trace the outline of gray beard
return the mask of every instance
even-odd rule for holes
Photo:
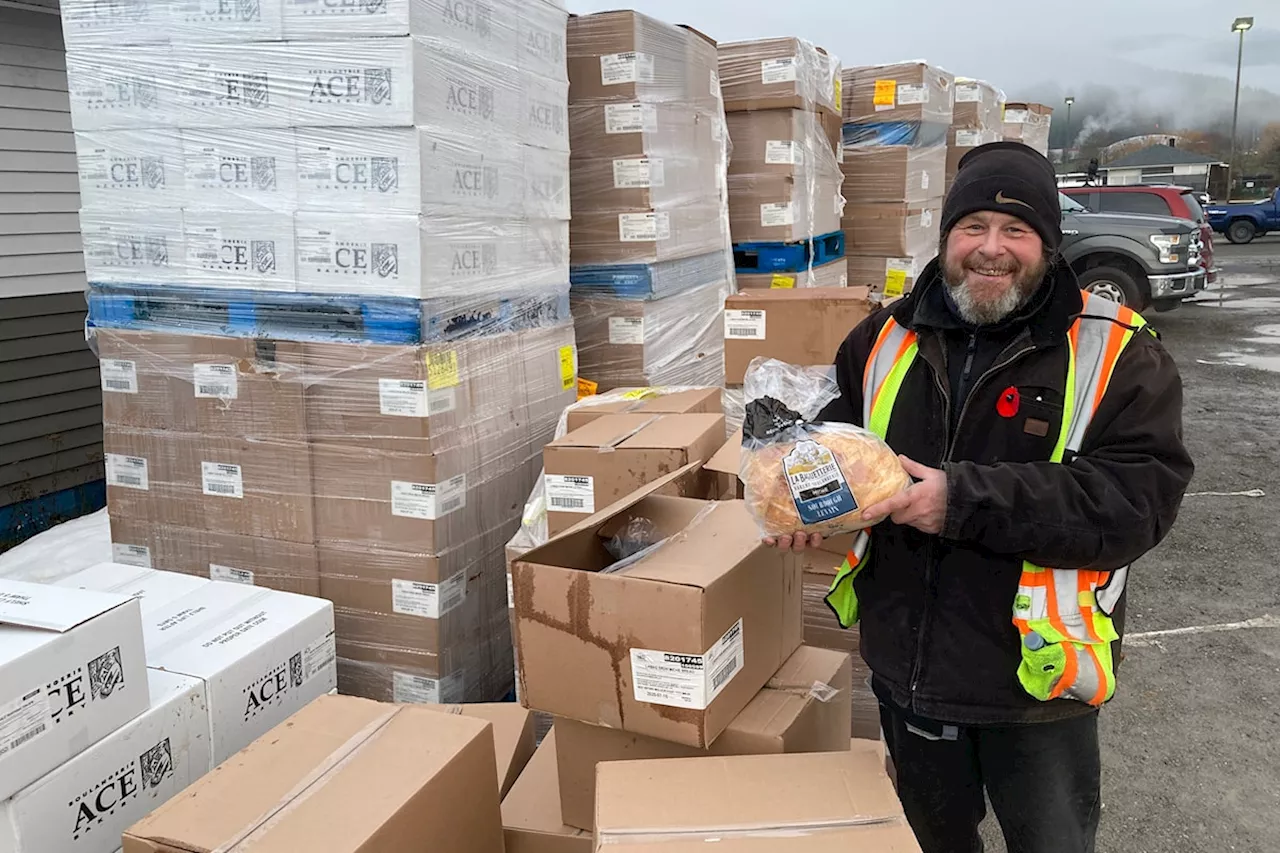
[[[1017,282],[994,301],[979,301],[965,284],[954,284],[944,279],[944,283],[960,316],[966,323],[976,326],[985,326],[994,325],[1006,319],[1027,304],[1034,291],[1026,294]]]

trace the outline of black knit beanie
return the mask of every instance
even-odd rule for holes
[[[941,234],[944,238],[962,217],[978,211],[994,211],[1018,217],[1028,223],[1041,237],[1047,249],[1056,252],[1062,243],[1061,214],[1055,171],[1051,163],[1034,149],[1017,142],[995,142],[975,148],[961,159],[953,185],[944,202],[941,220]]]

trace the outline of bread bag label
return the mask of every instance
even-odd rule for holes
[[[858,504],[837,461],[831,451],[814,440],[797,441],[795,448],[783,459],[784,472],[801,522],[805,525],[821,523],[858,510]]]

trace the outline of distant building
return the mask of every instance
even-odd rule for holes
[[[1199,191],[1207,191],[1211,173],[1215,167],[1225,168],[1226,163],[1215,157],[1203,155],[1167,144],[1155,144],[1100,166],[1100,171],[1108,185],[1160,184],[1177,184]]]

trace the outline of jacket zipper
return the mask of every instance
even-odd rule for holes
[[[973,396],[990,377],[1036,349],[1034,344],[1021,349],[994,365],[978,378],[966,396],[956,423],[955,434],[951,435],[950,419],[951,403],[949,391],[934,367],[929,365],[937,387],[941,393],[944,406],[944,441],[946,449],[940,466],[950,460],[960,433],[960,428]],[[916,703],[916,695],[924,660],[924,640],[927,633],[936,571],[933,540],[929,539],[926,547],[925,576],[926,595],[919,633],[919,637],[910,685],[910,698],[911,710],[915,713],[921,713]],[[962,372],[962,386],[972,367],[976,346],[976,335],[971,335],[966,359]]]

